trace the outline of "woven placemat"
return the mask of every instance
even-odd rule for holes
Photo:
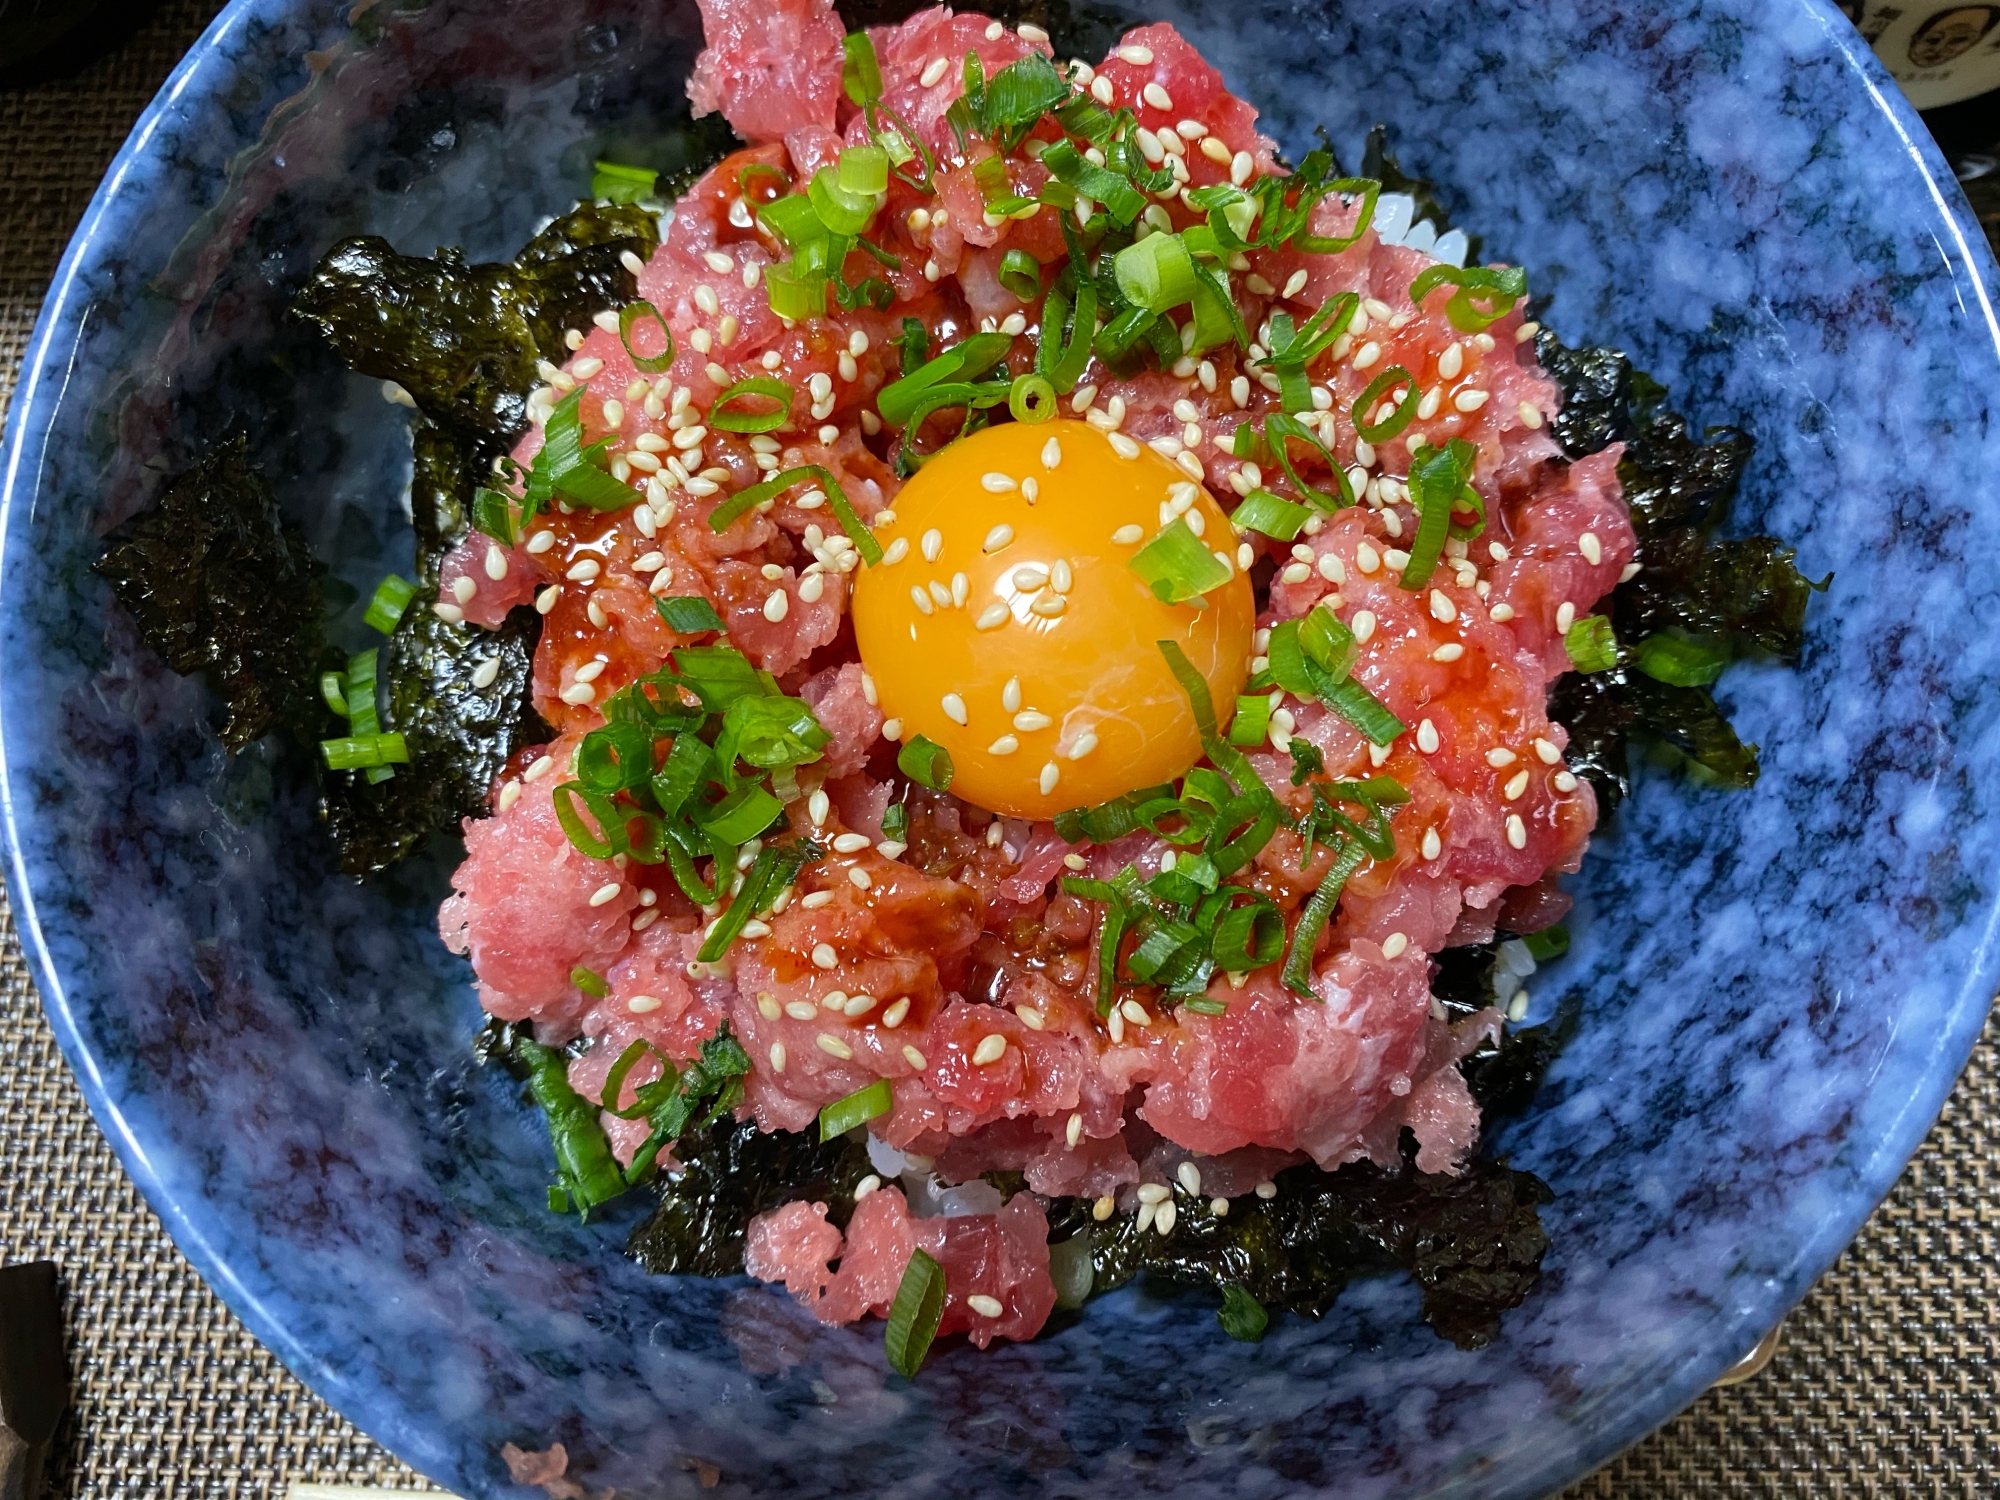
[[[1570,1500],[1686,1500],[1692,1497],[1949,1497],[1968,1500],[2000,1492],[2000,1178],[2000,1020],[1996,1019],[1923,1151],[1854,1245],[1787,1322],[1785,1345],[1762,1376],[1702,1398],[1687,1414],[1572,1491]],[[173,1499],[281,1496],[291,1480],[422,1488],[423,1482],[339,1417],[276,1362],[195,1276],[131,1185],[93,1123],[42,1018],[8,914],[0,907],[0,1260],[53,1257],[66,1275],[77,1397],[53,1475],[56,1496]],[[118,49],[68,77],[0,92],[0,397],[5,399],[46,284],[95,184],[139,112],[217,7],[212,0],[168,0]]]

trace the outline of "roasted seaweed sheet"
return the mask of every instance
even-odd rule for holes
[[[431,835],[483,811],[488,791],[511,754],[549,733],[528,703],[539,618],[529,609],[516,609],[498,632],[446,624],[426,606],[437,590],[441,560],[466,532],[472,493],[522,428],[538,362],[565,358],[564,332],[637,295],[624,255],[648,256],[659,240],[653,216],[631,206],[583,204],[547,226],[509,263],[468,265],[453,251],[428,259],[400,255],[381,239],[358,236],[332,248],[295,298],[294,313],[320,330],[347,362],[361,373],[395,382],[415,400],[411,509],[416,535],[416,601],[405,612],[382,655],[383,729],[404,733],[412,761],[379,785],[345,772],[326,776],[323,812],[350,874],[378,873],[418,848]],[[470,686],[476,668],[497,657],[498,677],[484,690]]]
[[[174,480],[156,506],[129,520],[107,537],[107,549],[95,566],[139,626],[144,640],[179,674],[206,673],[227,704],[228,717],[219,737],[234,751],[279,728],[310,742],[317,739],[328,716],[316,686],[325,645],[321,634],[323,567],[312,557],[302,532],[282,516],[270,486],[248,461],[246,439],[240,433],[214,448],[193,468]]]

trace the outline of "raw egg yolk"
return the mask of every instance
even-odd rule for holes
[[[885,560],[859,572],[851,607],[859,648],[885,718],[899,722],[904,743],[922,735],[951,753],[954,795],[995,813],[1037,819],[1175,779],[1201,757],[1201,738],[1188,700],[1157,643],[1175,641],[1205,678],[1219,719],[1226,722],[1248,677],[1256,610],[1248,577],[1235,563],[1236,538],[1216,501],[1174,464],[1150,449],[1078,421],[1000,424],[953,442],[918,470],[894,500],[895,520],[877,530]],[[1227,564],[1233,577],[1199,603],[1165,604],[1128,563],[1178,513]]]

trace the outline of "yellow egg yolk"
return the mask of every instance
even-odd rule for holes
[[[919,470],[894,500],[895,521],[877,530],[885,560],[860,571],[851,603],[859,650],[886,719],[899,723],[904,744],[922,735],[951,753],[954,795],[995,813],[1038,819],[1174,779],[1200,758],[1200,737],[1190,704],[1157,643],[1175,641],[1206,680],[1218,716],[1225,724],[1249,675],[1256,606],[1227,518],[1209,494],[1160,454],[1077,421],[999,424],[952,443]],[[1195,604],[1164,604],[1128,563],[1177,511],[1228,564],[1233,577]]]

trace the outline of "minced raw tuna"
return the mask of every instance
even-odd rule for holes
[[[893,1106],[868,1126],[880,1143],[954,1181],[1017,1170],[1030,1186],[996,1211],[915,1218],[895,1185],[863,1197],[843,1235],[818,1203],[792,1202],[750,1225],[747,1265],[835,1323],[885,1312],[915,1246],[947,1270],[946,1332],[1031,1338],[1054,1306],[1040,1193],[1132,1203],[1132,1189],[1193,1158],[1214,1193],[1247,1193],[1288,1163],[1399,1165],[1399,1132],[1413,1131],[1423,1171],[1457,1172],[1478,1137],[1478,1113],[1457,1061],[1499,1026],[1491,1010],[1452,1027],[1430,994],[1432,955],[1447,945],[1554,922],[1565,905],[1552,877],[1577,869],[1597,814],[1591,790],[1564,767],[1565,730],[1545,709],[1570,626],[1615,586],[1636,552],[1611,450],[1564,465],[1546,427],[1558,400],[1517,309],[1470,335],[1449,320],[1450,285],[1412,306],[1409,288],[1433,259],[1366,231],[1337,254],[1260,247],[1232,261],[1232,289],[1250,330],[1355,291],[1353,320],[1313,367],[1314,409],[1304,413],[1363,501],[1315,520],[1294,543],[1242,537],[1271,574],[1260,628],[1329,607],[1361,643],[1352,676],[1409,728],[1384,752],[1319,703],[1289,698],[1251,764],[1296,815],[1312,802],[1291,780],[1293,741],[1315,748],[1332,778],[1393,777],[1410,795],[1394,816],[1395,854],[1356,868],[1311,963],[1311,1000],[1285,988],[1276,965],[1210,985],[1221,1015],[1130,1001],[1101,1019],[1092,992],[1100,908],[1060,890],[1063,875],[1157,874],[1172,846],[1143,831],[1108,845],[1069,845],[1046,823],[996,816],[902,780],[846,617],[857,554],[817,492],[795,488],[717,533],[707,519],[722,500],[784,468],[823,465],[866,523],[892,507],[901,484],[874,396],[903,372],[898,341],[913,318],[942,345],[1020,314],[1011,370],[1032,369],[1037,311],[999,279],[1004,254],[1022,250],[1052,274],[1067,253],[1055,210],[995,220],[947,119],[972,52],[990,76],[1047,41],[940,7],[870,32],[889,104],[936,156],[935,197],[894,178],[873,230],[892,302],[788,323],[773,314],[762,278],[790,258],[749,211],[871,134],[841,88],[841,25],[826,0],[702,0],[709,41],[689,87],[698,111],[720,110],[749,144],[696,182],[636,280],[678,349],[670,370],[646,375],[607,315],[530,401],[536,420],[513,457],[530,465],[551,409],[580,385],[584,443],[611,440],[610,473],[641,502],[620,512],[556,508],[513,548],[474,533],[445,568],[439,606],[486,627],[528,600],[543,614],[533,705],[560,734],[497,784],[440,918],[446,942],[471,958],[488,1011],[534,1024],[542,1042],[592,1039],[570,1067],[573,1086],[597,1100],[611,1060],[638,1038],[683,1061],[725,1020],[751,1060],[742,1106],[766,1130],[810,1129],[823,1106],[887,1079]],[[726,639],[810,706],[831,740],[799,777],[784,826],[825,846],[851,832],[866,844],[811,865],[718,966],[692,963],[709,920],[662,865],[588,859],[566,839],[550,797],[608,698],[688,645],[654,606],[666,596],[705,599],[726,624]],[[1284,479],[1232,451],[1239,425],[1281,409],[1277,380],[1228,343],[1203,358],[1120,376],[1094,360],[1070,409],[1189,463],[1223,504]],[[1138,28],[1080,81],[1108,109],[1130,108],[1181,190],[1248,181],[1279,170],[1253,110],[1165,23]],[[1405,481],[1414,446],[1469,442],[1487,526],[1473,541],[1451,540],[1426,588],[1398,582],[1418,521]],[[1242,875],[1292,922],[1335,858],[1282,827]],[[713,430],[703,414],[737,380],[775,372],[796,392],[785,429],[762,436]],[[1405,432],[1374,449],[1345,415],[1373,378],[1395,365],[1412,371],[1422,404]],[[1357,202],[1330,195],[1313,210],[1311,232],[1338,236],[1356,222]],[[1026,148],[1005,162],[1013,193],[1034,195],[1050,175]],[[1200,221],[1181,191],[1151,200],[1175,230]],[[646,1130],[605,1116],[625,1160]],[[901,839],[883,839],[892,790],[907,812]],[[1332,486],[1323,462],[1293,449],[1307,480]],[[605,977],[601,998],[577,987],[577,968]]]

